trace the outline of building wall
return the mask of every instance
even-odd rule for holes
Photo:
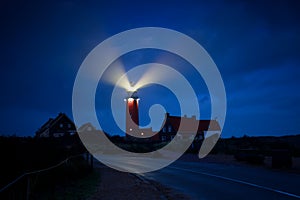
[[[129,133],[135,135],[137,135],[139,132],[139,120],[138,103],[138,99],[136,98],[128,98],[126,101],[126,137],[129,138],[130,138],[129,135],[130,137]]]

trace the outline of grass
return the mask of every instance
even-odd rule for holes
[[[100,172],[94,170],[94,171],[81,178],[77,179],[73,181],[68,184],[64,184],[63,186],[58,186],[55,190],[54,195],[54,199],[61,200],[87,199],[97,191],[97,188],[101,179],[100,178]]]

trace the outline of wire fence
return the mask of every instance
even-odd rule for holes
[[[25,200],[34,199],[39,199],[39,196],[48,196],[51,200],[51,195],[54,195],[55,188],[59,185],[66,185],[70,181],[80,175],[83,175],[87,172],[93,169],[93,157],[88,153],[83,153],[71,156],[60,162],[52,166],[46,168],[25,173],[15,179],[0,189],[0,199],[27,199]]]

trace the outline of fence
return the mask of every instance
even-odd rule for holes
[[[27,199],[25,200],[34,199],[39,199],[39,196],[44,195],[49,196],[53,195],[55,188],[58,184],[67,184],[71,180],[80,175],[83,175],[87,172],[93,169],[93,157],[88,153],[85,153],[71,156],[60,162],[55,165],[43,169],[25,173],[14,180],[2,188],[0,190],[0,199]]]

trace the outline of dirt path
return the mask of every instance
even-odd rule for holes
[[[172,190],[174,189],[167,188],[157,183],[147,181],[140,178],[132,174],[128,173],[121,172],[105,167],[98,167],[94,170],[100,170],[101,176],[101,182],[99,183],[97,191],[89,200],[115,200],[113,199],[120,200],[127,200],[138,199],[142,200],[163,199],[171,199],[169,200],[178,199],[189,199],[188,197],[178,193],[179,192]]]

